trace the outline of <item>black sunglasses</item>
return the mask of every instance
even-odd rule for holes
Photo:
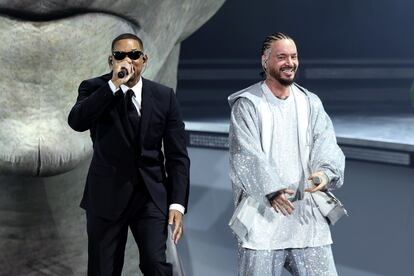
[[[134,51],[126,52],[114,51],[112,54],[116,60],[123,60],[127,55],[130,59],[135,60],[139,59],[144,53],[141,51],[137,50],[132,50]]]

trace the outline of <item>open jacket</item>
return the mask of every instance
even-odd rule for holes
[[[229,139],[230,153],[230,177],[234,190],[235,215],[230,222],[233,229],[237,228],[242,229],[242,235],[247,235],[252,227],[261,227],[254,224],[256,217],[265,215],[264,210],[272,209],[266,196],[277,191],[288,188],[280,179],[276,171],[274,162],[270,156],[272,140],[278,137],[272,137],[272,130],[265,127],[271,119],[271,112],[264,96],[260,82],[229,96],[229,102],[232,109],[231,116]],[[292,88],[296,96],[298,118],[306,118],[298,121],[299,149],[300,147],[302,165],[304,169],[305,177],[317,171],[324,171],[329,180],[328,189],[332,190],[340,187],[343,183],[345,159],[343,154],[337,143],[332,123],[325,111],[320,100],[316,95],[293,83]],[[237,215],[244,212],[239,207],[240,202],[249,197],[252,210],[258,209],[252,213],[244,213],[244,222],[237,219]]]

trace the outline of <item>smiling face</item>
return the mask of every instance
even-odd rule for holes
[[[178,60],[180,42],[188,36],[216,12],[225,0],[183,0],[178,4],[174,1],[152,0],[127,0],[123,1],[101,0],[70,1],[60,0],[40,0],[36,1],[0,1],[0,9],[4,11],[0,18],[0,64],[0,152],[0,173],[43,176],[60,174],[72,169],[91,155],[91,143],[88,131],[80,134],[70,129],[67,123],[67,116],[77,97],[77,89],[82,80],[108,73],[107,57],[112,39],[122,33],[133,33],[145,41],[145,52],[151,56],[151,63],[145,71],[145,77],[159,81],[166,79],[176,80],[176,71]],[[170,77],[169,72],[175,76]]]
[[[263,65],[266,71],[266,75],[268,79],[274,80],[278,82],[284,86],[288,86],[293,83],[299,64],[297,51],[296,46],[293,40],[289,39],[282,39],[273,42],[270,48],[266,51],[262,57],[264,63]]]

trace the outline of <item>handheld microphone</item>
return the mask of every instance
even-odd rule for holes
[[[128,73],[126,69],[122,68],[118,73],[117,75],[119,79],[120,77],[121,79],[128,75]]]

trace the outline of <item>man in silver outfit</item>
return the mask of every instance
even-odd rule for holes
[[[230,144],[230,175],[233,187],[235,203],[235,212],[230,222],[230,226],[236,234],[239,244],[239,275],[257,276],[280,275],[285,267],[292,275],[313,276],[328,276],[337,275],[331,248],[332,241],[328,222],[319,210],[312,197],[312,193],[321,190],[334,190],[343,184],[345,158],[337,143],[332,123],[319,98],[314,94],[293,82],[299,65],[297,49],[293,39],[283,33],[276,33],[267,37],[263,43],[261,62],[266,77],[264,81],[255,84],[230,96],[229,102],[232,109],[231,116],[229,140]]]

